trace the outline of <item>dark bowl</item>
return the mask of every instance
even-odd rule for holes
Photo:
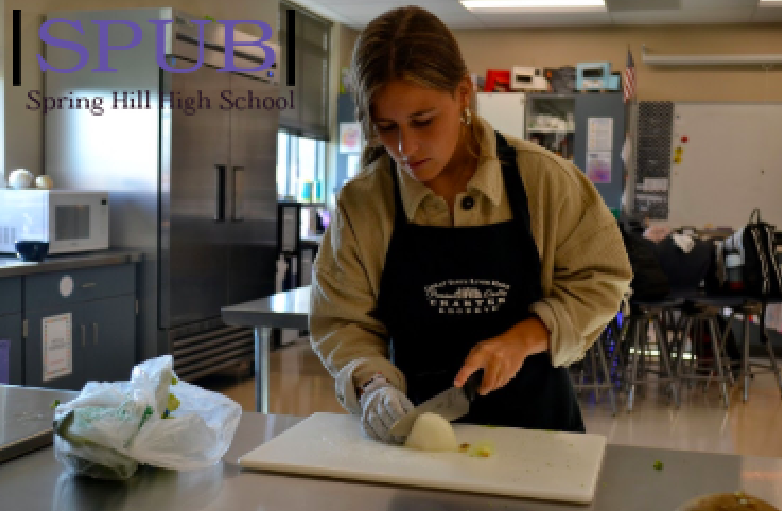
[[[25,262],[43,262],[48,254],[49,244],[48,242],[36,241],[16,241],[15,246],[18,255],[21,260]]]

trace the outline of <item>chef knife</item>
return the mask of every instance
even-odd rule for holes
[[[440,393],[416,407],[395,423],[389,431],[392,436],[405,437],[409,435],[417,418],[422,414],[428,412],[436,413],[449,422],[461,418],[469,412],[470,404],[474,399],[481,382],[483,371],[479,370],[471,375],[462,387],[453,387]]]

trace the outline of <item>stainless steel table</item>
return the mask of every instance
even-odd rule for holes
[[[71,400],[77,393],[70,391],[58,391],[6,385],[0,384],[0,463],[35,450],[52,443],[53,431],[52,427],[53,417],[52,404],[57,400],[64,402]]]
[[[672,511],[685,500],[700,494],[743,490],[764,499],[782,509],[782,459],[711,454],[609,445],[599,479],[595,501],[588,506],[408,488],[396,486],[280,475],[243,470],[238,464],[238,458],[301,420],[296,417],[245,412],[230,448],[221,462],[207,469],[182,473],[143,466],[136,475],[124,482],[95,480],[67,475],[49,447],[0,464],[0,509],[34,511],[130,511],[153,509],[172,511],[311,511],[353,510],[372,511],[523,511]],[[660,460],[664,470],[656,471],[652,465]]]
[[[268,414],[269,394],[269,359],[271,332],[275,328],[305,330],[309,328],[310,296],[310,285],[267,297],[243,303],[222,308],[222,319],[227,325],[250,327],[254,328],[255,338],[255,355],[256,411]]]

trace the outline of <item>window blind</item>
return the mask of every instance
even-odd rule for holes
[[[293,108],[280,110],[280,128],[289,133],[325,141],[328,139],[328,71],[331,22],[315,16],[294,5],[280,2],[278,29],[278,40],[280,44],[281,55],[279,59],[281,75],[281,96],[288,98],[293,97]],[[294,87],[286,86],[289,71],[287,67],[288,58],[287,37],[287,10],[295,10],[294,65]]]

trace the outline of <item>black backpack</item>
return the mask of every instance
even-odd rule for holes
[[[693,248],[686,254],[675,242],[673,236],[670,235],[655,245],[655,250],[662,269],[667,277],[671,288],[680,291],[697,291],[702,281],[707,288],[711,276],[716,277],[714,266],[714,259],[715,247],[713,242],[695,239]]]
[[[632,299],[645,301],[662,299],[671,292],[668,279],[663,270],[657,255],[654,243],[646,239],[641,235],[632,232],[620,223],[620,228],[633,272],[633,278],[631,282],[632,294]]]
[[[725,248],[738,250],[744,262],[744,294],[760,298],[782,298],[782,271],[775,260],[776,254],[776,247],[774,235],[774,227],[761,221],[760,209],[754,209],[750,216],[749,223],[725,240]],[[757,217],[756,221],[752,220]]]

